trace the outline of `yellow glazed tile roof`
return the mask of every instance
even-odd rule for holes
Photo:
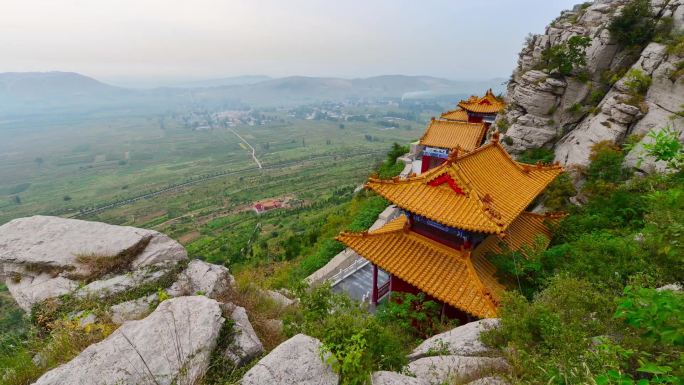
[[[341,242],[384,270],[405,281],[437,299],[453,306],[477,317],[484,318],[496,316],[496,304],[491,289],[486,286],[470,259],[470,252],[453,249],[410,230],[406,216],[401,216],[376,231],[360,233],[342,233],[336,238]],[[495,277],[487,277],[487,283],[496,282]],[[480,269],[482,274],[488,274],[484,269]],[[500,290],[497,282],[495,290]]]
[[[458,103],[458,107],[470,112],[479,113],[485,113],[490,114],[499,112],[505,107],[505,103],[497,98],[490,88],[483,97],[471,96],[468,100],[463,100]]]
[[[481,144],[487,129],[484,123],[473,123],[439,120],[432,120],[420,140],[421,145],[426,146],[452,149],[457,147],[468,152],[474,150]]]
[[[444,119],[454,121],[458,121],[467,122],[468,118],[467,111],[464,110],[460,108],[457,109],[448,111],[441,114],[441,118]]]
[[[458,158],[454,152],[446,162],[420,175],[402,179],[384,180],[370,178],[366,186],[403,209],[414,213],[448,226],[465,230],[488,233],[503,233],[522,211],[564,170],[558,165],[544,166],[522,164],[514,161],[498,141],[498,133],[494,134],[491,142]]]

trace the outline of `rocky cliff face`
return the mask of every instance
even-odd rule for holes
[[[506,130],[505,144],[512,153],[520,153],[526,150],[544,147],[555,150],[555,159],[565,165],[587,166],[592,145],[603,140],[619,144],[632,134],[642,136],[652,130],[656,130],[669,126],[681,132],[684,128],[684,118],[675,114],[684,109],[684,78],[676,75],[684,60],[662,43],[651,42],[640,52],[618,44],[607,28],[629,0],[597,0],[564,12],[547,27],[545,34],[532,36],[520,54],[518,64],[509,83],[507,93],[508,108],[498,119],[498,126]],[[574,36],[584,36],[590,39],[590,44],[586,50],[586,68],[564,76],[553,73],[544,68],[543,52],[550,47],[565,43]],[[672,26],[673,34],[684,31],[684,0],[651,0],[654,15],[660,26],[666,23]],[[639,99],[634,98],[629,80],[633,69],[650,80],[650,86]],[[640,145],[636,147],[625,161],[631,166],[636,166]],[[639,165],[647,172],[663,167],[647,160]]]

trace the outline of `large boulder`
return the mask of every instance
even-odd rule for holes
[[[371,384],[376,385],[429,385],[426,381],[413,377],[408,376],[394,372],[386,371],[379,371],[373,373],[371,377]]]
[[[109,296],[126,292],[140,286],[158,282],[168,275],[176,273],[173,270],[173,264],[158,264],[160,265],[142,267],[135,270],[94,281],[80,288],[74,292],[74,295],[81,298],[90,297],[105,298]]]
[[[126,321],[142,319],[143,318],[153,311],[154,306],[158,300],[157,294],[150,294],[150,295],[114,305],[110,309],[112,322],[116,324],[121,324]]]
[[[236,306],[229,304],[225,304],[223,308],[233,322],[233,340],[223,353],[230,360],[237,366],[243,366],[264,352],[264,348],[260,340],[256,334],[249,320],[246,310],[242,307]]]
[[[457,383],[464,383],[475,380],[498,373],[506,373],[510,371],[508,363],[502,358],[478,357],[468,357],[452,355],[443,356],[425,357],[412,362],[408,366],[408,370],[418,378],[430,384]]]
[[[224,266],[212,264],[196,259],[190,262],[185,270],[180,273],[176,281],[167,291],[171,296],[192,295],[201,294],[211,298],[217,298],[227,293],[230,287],[234,285],[234,278],[229,274],[229,270]]]
[[[108,278],[109,273],[143,269],[156,265],[174,263],[187,258],[187,253],[180,244],[163,234],[150,230],[63,218],[46,216],[34,216],[12,220],[0,227],[0,277],[6,281],[8,287],[20,306],[27,311],[37,302],[72,292],[78,288],[81,281],[93,282],[103,277]]]
[[[499,323],[499,319],[484,319],[477,321],[468,323],[432,337],[426,340],[422,343],[409,355],[409,359],[413,360],[437,353],[453,355],[468,356],[476,356],[491,355],[492,349],[484,345],[480,340],[480,335],[483,331],[497,327]]]
[[[205,374],[211,354],[216,345],[219,334],[224,321],[218,302],[202,296],[176,298],[162,302],[155,311],[143,320],[126,322],[108,338],[87,348],[71,361],[48,372],[39,378],[35,385],[89,385],[95,383],[102,385],[131,384],[156,384],[160,385],[181,384],[193,384]]]
[[[24,311],[29,312],[33,305],[46,299],[51,298],[70,293],[78,288],[78,282],[59,276],[55,277],[51,274],[47,273],[40,273],[34,276],[17,276],[17,278],[10,278],[6,280],[6,284],[10,293],[18,304]]]
[[[298,334],[281,344],[273,350],[248,371],[242,379],[242,385],[260,385],[264,384],[277,385],[338,385],[338,376],[332,371],[331,367],[322,360],[320,351],[321,343],[316,339],[302,334]]]

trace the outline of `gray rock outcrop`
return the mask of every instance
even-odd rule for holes
[[[477,321],[471,322],[434,336],[421,343],[409,356],[409,360],[415,360],[436,353],[464,356],[480,356],[487,355],[492,353],[492,349],[484,345],[480,340],[480,334],[484,331],[498,326],[500,320],[496,319],[485,319]]]
[[[260,340],[256,334],[249,320],[246,310],[242,307],[227,304],[223,306],[225,312],[230,314],[229,316],[233,322],[233,339],[232,344],[222,353],[237,366],[243,366],[264,352],[264,348]]]
[[[11,293],[20,306],[28,312],[36,302],[74,292],[84,280],[97,291],[106,287],[119,287],[125,279],[119,278],[109,281],[111,272],[134,271],[149,272],[154,265],[171,264],[187,258],[187,253],[181,245],[167,236],[155,231],[123,226],[115,226],[102,223],[46,216],[35,216],[13,220],[0,227],[0,278],[4,279]]]
[[[493,376],[495,377],[487,377],[483,378],[470,382],[465,385],[509,385],[509,382],[508,382],[502,378],[497,376]]]
[[[371,377],[371,384],[376,385],[429,385],[426,381],[413,377],[408,376],[394,372],[386,371],[379,371],[373,373]]]
[[[296,302],[295,301],[287,297],[281,293],[277,291],[270,290],[266,290],[265,295],[278,305],[280,307],[284,308],[292,305]]]
[[[212,264],[196,259],[190,262],[185,270],[179,274],[176,281],[167,291],[170,296],[193,295],[201,294],[211,298],[217,298],[226,293],[234,284],[234,278],[229,274],[229,270],[224,266]]]
[[[114,305],[110,308],[112,322],[116,324],[121,324],[126,321],[142,319],[143,318],[153,311],[153,306],[158,301],[157,294],[150,294],[150,295]]]
[[[162,302],[155,311],[143,320],[127,322],[106,339],[87,348],[71,361],[48,372],[39,378],[35,385],[89,385],[95,383],[103,385],[128,384],[154,384],[159,385],[182,384],[193,384],[206,373],[211,354],[224,321],[219,304],[214,300],[201,296],[175,298]]]
[[[438,356],[421,358],[408,364],[408,370],[419,379],[431,384],[456,383],[464,383],[499,373],[509,373],[510,367],[504,358],[476,357],[468,357],[452,355],[446,355],[444,356]]]
[[[321,343],[316,339],[302,334],[298,334],[279,345],[248,371],[242,379],[242,385],[260,385],[264,384],[281,385],[337,385],[338,377],[332,370],[330,366],[321,359],[320,349]]]
[[[503,144],[514,154],[542,147],[554,150],[556,160],[565,165],[587,166],[593,144],[604,141],[620,144],[631,134],[641,135],[670,126],[680,132],[684,131],[684,118],[677,115],[684,103],[684,81],[672,77],[682,58],[667,50],[665,46],[654,42],[647,45],[640,54],[636,54],[615,42],[608,29],[611,21],[629,0],[596,0],[564,12],[548,26],[544,34],[532,36],[520,54],[518,64],[508,85],[507,97],[508,108],[498,119],[499,126],[507,127]],[[586,52],[586,68],[566,76],[551,73],[543,68],[542,55],[546,49],[567,41],[574,36],[585,36],[591,40]],[[650,0],[656,18],[673,17],[674,31],[684,31],[684,20],[680,20],[684,11],[684,3],[680,0]],[[665,165],[643,156],[643,143],[648,143],[650,139],[646,137],[626,156],[625,165],[646,173],[665,170]],[[626,82],[630,70],[636,70],[653,80],[642,101],[634,97]],[[605,77],[613,77],[614,84]],[[684,133],[679,139],[684,143]]]

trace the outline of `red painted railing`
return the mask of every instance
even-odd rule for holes
[[[378,299],[380,299],[382,298],[389,293],[390,289],[390,281],[388,280],[387,282],[378,288]]]

